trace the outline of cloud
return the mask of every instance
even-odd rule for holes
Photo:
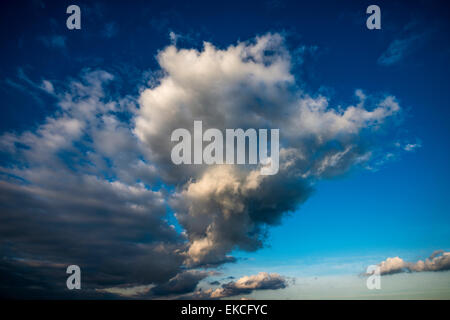
[[[42,36],[38,38],[46,47],[51,48],[60,48],[62,49],[66,47],[66,38],[65,36],[57,35],[50,35],[48,36]]]
[[[288,279],[276,273],[259,272],[258,274],[249,276],[244,276],[235,281],[232,281],[222,285],[220,288],[215,289],[199,290],[188,296],[183,297],[185,298],[210,299],[217,299],[245,294],[249,294],[256,290],[275,290],[287,288],[289,282]]]
[[[377,62],[381,65],[387,66],[392,65],[400,61],[407,53],[413,47],[414,43],[416,43],[419,38],[418,36],[413,36],[403,39],[395,39],[389,46],[386,51],[382,53]]]
[[[404,142],[398,141],[394,144],[396,148],[399,148],[403,150],[403,151],[410,152],[416,151],[418,149],[422,147],[422,143],[419,139],[415,139],[417,140],[415,143],[411,142]]]
[[[41,83],[31,80],[23,68],[18,68],[17,73],[15,79],[5,78],[4,83],[14,88],[22,93],[26,94],[31,96],[37,105],[43,106],[44,102],[42,98],[42,93],[52,96],[54,95],[54,87],[52,83],[48,80],[42,79]]]
[[[438,250],[433,252],[431,256],[424,261],[420,260],[416,262],[407,262],[400,258],[399,257],[389,258],[379,264],[380,268],[380,274],[391,274],[405,272],[413,272],[436,271],[441,271],[450,270],[450,252],[446,252],[442,250]]]
[[[148,293],[154,286],[155,285],[141,285],[139,286],[135,286],[129,287],[125,286],[119,287],[114,287],[101,289],[97,289],[98,292],[102,292],[109,293],[121,296],[123,297],[132,298],[136,297],[141,296]]]
[[[51,82],[47,80],[43,80],[42,83],[41,88],[45,91],[50,94],[54,94],[54,87],[52,83]]]
[[[275,273],[260,272],[256,275],[249,276],[245,276],[241,278],[234,282],[230,282],[215,290],[211,294],[211,298],[219,298],[238,295],[241,294],[248,294],[255,290],[273,290],[282,289],[287,286],[287,282],[286,278]]]
[[[392,41],[384,52],[380,56],[377,61],[379,65],[386,66],[390,66],[398,63],[418,49],[425,43],[434,30],[428,27],[419,27],[419,21],[410,21],[401,31],[398,35],[397,38]]]
[[[184,294],[192,292],[195,290],[199,281],[209,276],[214,274],[214,272],[201,271],[195,270],[189,270],[179,273],[167,282],[160,285],[152,289],[152,294],[159,296],[166,296],[176,294]]]
[[[312,194],[316,180],[339,176],[354,167],[370,163],[376,148],[384,148],[377,138],[381,127],[386,128],[401,109],[395,97],[387,95],[377,98],[357,90],[357,102],[344,106],[330,106],[327,97],[302,91],[303,84],[291,72],[291,55],[280,34],[267,34],[221,49],[207,42],[202,50],[179,49],[173,44],[158,53],[159,78],[135,96],[118,94],[110,84],[121,80],[103,70],[85,70],[78,79],[71,79],[54,88],[51,82],[36,84],[41,91],[51,92],[56,101],[56,112],[35,128],[20,133],[6,132],[0,136],[1,163],[0,172],[0,254],[8,259],[0,261],[3,275],[11,280],[1,287],[2,293],[14,288],[14,296],[45,294],[32,288],[47,288],[57,297],[65,288],[65,270],[60,265],[78,264],[84,272],[83,286],[91,296],[107,295],[138,296],[145,294],[152,297],[186,295],[195,290],[198,283],[208,275],[197,268],[215,266],[236,260],[229,254],[235,249],[254,251],[263,246],[270,226],[280,224],[285,215],[296,210]],[[193,166],[175,166],[170,159],[172,131],[177,128],[192,129],[193,120],[202,120],[205,128],[281,128],[280,171],[274,176],[262,176],[258,166],[203,165]],[[263,273],[226,284],[215,293],[217,297],[263,289],[283,287],[283,279],[277,275]],[[183,232],[177,231],[168,221],[168,206],[173,212]],[[45,261],[46,265],[32,267],[24,261]],[[21,277],[13,276],[19,267]]]
[[[66,91],[56,93],[58,100],[58,111],[34,130],[20,133],[5,133],[0,138],[1,151],[14,159],[13,163],[2,164],[0,168],[0,252],[2,257],[15,257],[14,269],[3,272],[7,274],[14,273],[17,265],[25,265],[25,261],[45,261],[60,265],[78,264],[82,270],[92,271],[83,273],[83,287],[99,296],[99,292],[94,289],[119,285],[159,284],[169,280],[179,272],[184,258],[180,253],[184,247],[183,239],[166,221],[166,205],[162,191],[149,189],[148,185],[155,176],[153,167],[142,159],[140,142],[134,137],[129,123],[123,120],[133,107],[133,102],[125,98],[112,101],[107,98],[104,86],[114,78],[111,74],[102,71],[86,72],[80,81],[71,81]],[[54,276],[47,278],[54,294],[65,289],[65,268],[52,268]],[[43,269],[35,264],[23,277],[32,283],[41,279]],[[17,296],[30,294],[30,289],[27,285]]]
[[[405,151],[414,151],[416,149],[421,147],[422,145],[419,143],[409,143],[405,145],[404,148]]]
[[[161,179],[178,187],[169,201],[175,210],[178,221],[185,230],[190,244],[186,253],[186,264],[190,266],[211,265],[231,260],[227,253],[235,249],[252,251],[262,247],[268,226],[280,223],[283,215],[294,210],[311,195],[314,180],[340,175],[361,162],[370,149],[369,139],[365,140],[363,136],[375,137],[378,129],[401,110],[394,96],[385,96],[378,100],[367,98],[361,90],[357,91],[358,104],[333,109],[325,96],[309,94],[303,91],[291,71],[291,56],[284,43],[284,38],[278,34],[268,34],[221,49],[206,41],[202,50],[190,49],[179,49],[173,44],[161,51],[157,58],[164,74],[158,83],[142,92],[139,98],[139,106],[135,119],[135,133],[142,143],[148,146],[150,159],[159,170]],[[170,156],[173,145],[168,139],[174,129],[181,128],[192,130],[194,120],[203,120],[203,128],[217,128],[221,130],[228,128],[281,128],[280,172],[271,177],[258,175],[258,167],[188,165],[173,166]]]
[[[118,27],[116,23],[112,22],[105,24],[102,34],[104,37],[109,39],[112,38],[117,35],[118,31]]]

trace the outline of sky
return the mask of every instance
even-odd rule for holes
[[[6,2],[1,4],[0,121],[0,297],[10,298],[177,299],[265,298],[272,299],[450,299],[449,149],[450,81],[448,77],[450,52],[448,4],[444,1],[292,1],[272,0],[260,2],[162,1],[35,1]],[[193,120],[202,120],[205,128],[280,128],[280,171],[274,176],[260,176],[256,167],[233,165],[174,165],[171,161],[171,132],[177,128],[192,128]],[[369,265],[381,265],[382,290],[368,290],[364,273]],[[66,289],[67,265],[79,265],[82,271],[82,290]],[[368,30],[366,8],[376,3],[381,9],[381,30]],[[73,3],[81,9],[81,30],[68,30],[66,8]]]

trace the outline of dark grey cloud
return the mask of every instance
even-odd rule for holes
[[[167,296],[175,294],[186,294],[195,291],[196,288],[199,281],[211,275],[211,272],[191,270],[189,270],[178,274],[167,282],[157,286],[152,289],[151,293],[158,296]]]
[[[188,295],[182,296],[183,299],[217,299],[236,296],[240,295],[249,294],[257,290],[277,290],[286,288],[289,284],[291,280],[276,273],[259,272],[258,274],[249,276],[244,276],[235,281],[231,281],[216,289],[198,290]]]
[[[2,293],[6,295],[11,291],[32,298],[40,287],[43,298],[64,292],[64,297],[71,295],[65,291],[65,267],[72,264],[80,265],[82,272],[83,292],[90,292],[98,298],[99,294],[95,289],[114,285],[149,283],[160,284],[171,279],[180,271],[184,258],[181,253],[185,247],[184,240],[166,220],[167,211],[163,190],[152,191],[146,184],[154,177],[153,168],[142,159],[138,142],[133,136],[130,126],[122,121],[119,116],[121,112],[128,112],[132,106],[128,100],[114,101],[107,100],[104,85],[113,78],[110,74],[103,72],[87,72],[81,81],[71,81],[67,91],[59,96],[59,112],[35,130],[18,134],[6,133],[1,138],[2,151],[14,159],[14,163],[8,163],[0,167],[0,253],[3,258],[0,262],[7,275],[16,274],[9,286],[3,281]],[[42,287],[40,279],[47,279],[47,287]],[[13,270],[24,270],[19,273]]]

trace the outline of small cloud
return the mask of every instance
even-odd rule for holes
[[[380,267],[380,274],[392,274],[404,272],[414,272],[435,271],[439,271],[450,270],[450,252],[446,252],[442,250],[438,250],[433,252],[431,256],[424,261],[420,260],[416,262],[408,262],[399,257],[388,258],[377,265]]]
[[[54,88],[53,84],[49,81],[47,80],[43,80],[41,86],[39,87],[45,91],[50,94],[54,94]]]
[[[357,89],[356,91],[355,89],[355,96],[359,98],[361,104],[364,104],[364,100],[365,101],[367,97],[361,89]]]
[[[54,95],[55,93],[53,84],[49,80],[44,80],[40,83],[31,79],[26,73],[23,68],[18,68],[17,75],[14,79],[5,78],[4,83],[12,87],[13,88],[31,96],[39,105],[43,105],[44,102],[42,101],[41,94],[44,92],[50,95]]]
[[[180,37],[172,31],[169,32],[169,36],[171,43],[171,44],[176,45],[177,38]]]
[[[104,37],[109,39],[115,36],[118,32],[118,28],[116,23],[112,22],[106,24],[102,32],[102,34]]]
[[[210,275],[214,275],[214,272],[201,271],[193,270],[188,270],[178,274],[165,283],[159,285],[152,289],[152,293],[158,296],[165,296],[173,294],[183,294],[192,292],[196,289],[198,282]]]
[[[66,46],[66,37],[58,35],[54,35],[50,36],[43,36],[39,37],[39,39],[46,47],[51,48],[65,48]]]
[[[220,298],[234,296],[242,294],[248,294],[256,290],[273,290],[287,288],[288,282],[286,278],[276,273],[259,272],[258,274],[249,276],[245,276],[235,281],[232,281],[222,285],[222,287],[210,292],[210,298]]]
[[[378,59],[378,64],[384,66],[388,66],[393,65],[399,62],[419,48],[429,37],[434,30],[426,27],[420,27],[419,22],[417,21],[412,21],[403,28],[395,38],[388,46],[386,50],[381,55]]]
[[[421,147],[421,144],[420,143],[416,143],[414,144],[407,144],[404,146],[404,150],[409,152],[410,151],[414,151],[416,149]]]
[[[129,287],[121,286],[108,288],[100,289],[96,289],[97,292],[109,293],[118,295],[124,297],[135,297],[143,295],[149,292],[155,285],[151,284],[150,285],[128,286]]]
[[[407,38],[401,39],[396,39],[392,42],[390,44],[386,51],[382,53],[378,60],[378,64],[385,66],[387,66],[395,64],[404,58],[405,55],[410,52],[414,45],[420,38],[419,36],[412,36]]]
[[[395,142],[395,147],[402,149],[405,151],[410,152],[414,151],[422,147],[422,143],[417,139],[418,140],[414,143],[412,143],[406,142],[408,143],[402,143],[399,141]]]
[[[169,37],[171,44],[175,46],[180,45],[180,43],[185,44],[191,44],[196,43],[196,39],[198,36],[198,34],[192,33],[187,33],[183,34],[181,33],[177,33],[173,31],[169,31]]]

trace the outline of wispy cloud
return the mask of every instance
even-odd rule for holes
[[[105,24],[104,28],[102,32],[103,36],[109,39],[112,38],[117,35],[118,31],[118,27],[116,23],[112,22]]]
[[[40,83],[32,80],[25,72],[24,68],[18,68],[17,72],[17,76],[13,78],[6,78],[4,81],[5,84],[19,91],[24,94],[31,96],[35,102],[39,105],[43,106],[42,94],[47,95],[54,96],[55,90],[53,83],[49,80],[43,79]]]
[[[419,143],[410,143],[404,146],[404,148],[405,151],[412,151],[418,148],[422,147],[423,146]]]
[[[396,64],[400,62],[417,50],[428,38],[432,30],[428,28],[423,27],[422,29],[419,29],[419,22],[415,21],[412,21],[403,28],[396,37],[396,38],[392,40],[385,51],[381,54],[377,61],[379,65],[386,66],[390,66]]]
[[[395,144],[396,147],[408,152],[416,151],[417,149],[422,148],[422,142],[418,139],[417,138],[416,142],[405,142],[403,143],[399,141],[398,140]]]
[[[57,48],[62,49],[66,47],[66,38],[65,36],[57,35],[48,35],[46,36],[42,36],[38,38],[46,47],[51,48]]]
[[[387,66],[392,65],[398,62],[403,58],[413,49],[415,44],[417,43],[420,38],[419,36],[413,36],[403,39],[396,39],[392,42],[384,53],[379,57],[378,62],[381,65]]]

